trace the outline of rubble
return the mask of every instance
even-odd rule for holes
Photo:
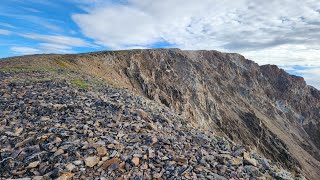
[[[18,74],[0,73],[0,150],[0,170],[1,178],[65,179],[86,179],[90,178],[105,179],[176,179],[218,179],[245,178],[287,177],[294,178],[294,176],[272,162],[258,156],[251,156],[243,149],[239,151],[238,145],[231,141],[208,132],[193,128],[190,122],[167,107],[156,103],[139,96],[135,96],[126,90],[113,88],[106,85],[102,90],[86,90],[73,86],[67,80],[53,80],[41,82],[8,82],[12,76],[31,76],[31,74]],[[40,72],[33,72],[32,76],[45,76]]]

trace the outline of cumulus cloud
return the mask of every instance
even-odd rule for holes
[[[232,0],[204,0],[200,1],[194,0],[163,0],[159,1],[149,0],[129,0],[118,3],[109,0],[106,6],[100,0],[95,0],[96,5],[92,5],[85,8],[85,13],[75,14],[71,17],[80,28],[83,34],[93,39],[98,44],[114,49],[122,49],[134,46],[150,47],[158,43],[165,43],[183,49],[213,49],[230,52],[239,52],[261,64],[275,64],[285,66],[292,66],[297,65],[314,67],[319,65],[320,35],[320,0],[272,0],[268,1],[260,0],[255,1],[243,0],[236,1]],[[87,3],[87,0],[72,0],[83,4]]]

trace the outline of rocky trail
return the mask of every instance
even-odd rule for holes
[[[204,131],[191,126],[189,120],[163,105],[134,94],[124,89],[117,89],[107,85],[99,85],[99,89],[83,83],[75,83],[67,79],[59,78],[52,78],[49,72],[39,71],[30,72],[0,72],[0,179],[95,179],[205,179],[304,179],[298,174],[294,175],[281,168],[278,164],[266,159],[245,146],[239,145],[225,138],[220,137],[209,131]]]

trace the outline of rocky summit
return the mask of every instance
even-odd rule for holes
[[[0,179],[169,179],[319,179],[320,175],[320,113],[320,92],[304,82],[303,78],[290,75],[273,65],[260,66],[238,54],[231,54],[214,51],[182,51],[177,49],[110,51],[73,55],[37,55],[0,59]]]

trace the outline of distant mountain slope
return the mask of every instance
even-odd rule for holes
[[[234,141],[245,144],[252,149],[256,149],[269,157],[281,163],[293,171],[299,172],[300,167],[309,179],[318,179],[320,170],[320,91],[306,84],[303,78],[290,75],[273,65],[260,66],[238,54],[231,54],[214,51],[182,51],[178,49],[157,49],[150,50],[109,51],[75,55],[40,55],[10,58],[1,60],[0,65],[2,69],[9,71],[20,71],[24,69],[31,70],[71,71],[102,78],[108,83],[119,88],[125,88],[135,93],[164,104],[192,121],[193,126],[205,130],[214,130],[220,134],[228,137]]]

